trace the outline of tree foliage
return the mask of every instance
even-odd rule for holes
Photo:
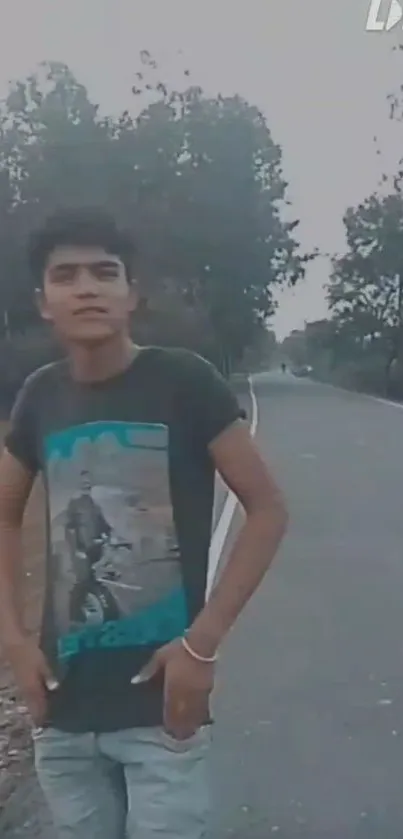
[[[306,322],[304,329],[294,330],[282,342],[281,350],[282,358],[290,363],[294,368],[311,367],[318,377],[326,379],[329,373],[333,369],[339,350],[340,333],[335,322],[329,318],[315,321]]]
[[[343,256],[334,260],[332,277],[328,288],[329,304],[338,330],[340,348],[351,358],[372,357],[376,366],[383,371],[385,387],[393,364],[399,361],[403,348],[402,310],[403,294],[403,204],[400,192],[396,191],[384,197],[373,195],[357,208],[347,212],[344,220],[349,251]]]
[[[333,258],[331,274],[327,289],[331,320],[324,321],[322,330],[315,329],[319,341],[316,345],[316,367],[319,359],[324,373],[346,384],[399,397],[403,397],[403,158],[394,175],[384,173],[375,192],[357,206],[348,209],[343,219],[347,246],[345,253]],[[390,119],[399,124],[403,118],[403,87],[388,97]],[[305,352],[309,342],[309,327],[302,333]],[[381,150],[375,137],[377,155],[381,156]]]
[[[12,86],[0,112],[0,310],[4,333],[25,332],[36,320],[32,290],[23,257],[25,240],[31,229],[56,207],[81,204],[107,206],[134,235],[139,245],[139,274],[149,302],[142,319],[137,315],[137,328],[157,340],[174,334],[177,325],[177,343],[191,343],[209,347],[209,352],[236,362],[253,342],[255,332],[274,311],[273,292],[282,284],[297,282],[313,254],[301,254],[295,233],[298,221],[286,222],[283,217],[287,186],[282,173],[281,149],[274,141],[260,111],[238,96],[208,98],[199,87],[188,86],[182,91],[169,90],[156,76],[158,69],[148,53],[142,53],[143,69],[137,74],[128,110],[116,117],[104,116],[68,67],[60,63],[42,64],[36,73]]]

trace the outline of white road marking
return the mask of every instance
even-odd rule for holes
[[[386,406],[403,410],[403,403],[396,402],[387,399],[362,392],[352,390],[325,382],[319,382],[313,379],[309,379],[310,382],[322,385],[324,387],[351,395],[358,396],[367,401],[375,402]]]
[[[231,524],[237,504],[237,499],[233,492],[228,492],[222,512],[212,537],[209,554],[206,593],[206,598],[208,598],[212,588],[223,549]],[[258,406],[251,375],[248,378],[252,408],[251,433],[255,437],[258,421]]]
[[[372,399],[372,400],[384,405],[391,407],[397,408],[401,410],[403,409],[403,404],[395,402],[383,398],[370,396],[369,394],[368,398]]]

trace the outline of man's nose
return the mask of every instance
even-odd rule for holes
[[[77,296],[89,296],[87,295],[96,296],[99,292],[98,283],[92,272],[87,267],[81,267],[77,272],[75,280],[75,292]]]

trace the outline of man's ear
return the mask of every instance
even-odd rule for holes
[[[139,294],[137,281],[133,279],[130,283],[129,290],[129,312],[133,312],[137,310],[139,302]]]
[[[47,307],[46,300],[43,289],[39,288],[35,288],[35,299],[36,305],[43,320],[47,321],[51,321],[52,319]]]

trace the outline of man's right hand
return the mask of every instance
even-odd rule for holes
[[[17,686],[26,703],[34,724],[40,727],[45,722],[47,710],[47,691],[55,691],[59,686],[51,671],[44,655],[33,639],[24,638],[7,646],[6,654],[12,668]]]

